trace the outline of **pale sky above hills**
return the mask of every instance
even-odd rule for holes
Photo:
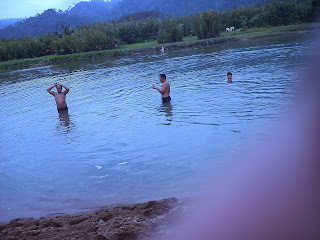
[[[57,10],[61,9],[63,11],[67,10],[69,6],[73,7],[77,3],[81,1],[87,1],[85,0],[0,0],[0,19],[15,18],[25,18],[32,17],[39,13],[41,13],[46,10],[51,8],[55,8]]]

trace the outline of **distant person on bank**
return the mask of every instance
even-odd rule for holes
[[[157,86],[153,85],[152,88],[155,89],[161,94],[162,98],[162,102],[164,103],[169,102],[171,101],[170,92],[170,86],[166,79],[166,75],[164,74],[160,74],[159,77],[159,79],[162,84],[161,88],[160,90]]]
[[[55,99],[57,107],[58,112],[69,110],[68,109],[66,102],[66,95],[69,91],[69,88],[64,85],[57,83],[56,82],[53,86],[49,87],[46,91],[55,97]],[[57,91],[57,92],[52,91],[52,90],[55,86]],[[66,90],[62,91],[63,87]]]
[[[228,78],[227,82],[229,83],[232,83],[233,77],[231,72],[228,72],[227,75],[227,80]]]

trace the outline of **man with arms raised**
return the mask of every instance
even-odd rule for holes
[[[168,82],[166,80],[166,75],[164,74],[160,74],[159,79],[162,84],[162,85],[160,90],[157,86],[153,85],[152,88],[157,90],[162,96],[162,99],[163,103],[169,102],[171,101],[170,92],[170,86]]]
[[[68,110],[68,108],[66,102],[66,95],[69,91],[69,88],[61,84],[57,83],[55,83],[55,84],[47,89],[47,92],[54,96],[55,98],[56,103],[58,112],[60,112],[64,110]],[[57,92],[52,91],[52,90],[55,86],[57,90]],[[65,88],[65,91],[62,92],[62,88]]]

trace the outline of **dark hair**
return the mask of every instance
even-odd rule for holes
[[[229,72],[228,71],[227,76],[230,75],[232,76],[232,74],[233,73]]]
[[[166,75],[164,74],[160,74],[160,77],[166,79]]]

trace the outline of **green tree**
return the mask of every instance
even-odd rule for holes
[[[160,30],[158,36],[158,43],[160,44],[164,43],[177,42],[181,42],[183,39],[183,29],[182,24],[176,19],[172,18],[168,18],[164,20],[163,20],[160,26]]]
[[[198,39],[202,39],[211,38],[219,36],[219,16],[218,12],[217,12],[210,11],[199,14],[197,14],[194,21],[194,26],[196,34],[198,38]]]

